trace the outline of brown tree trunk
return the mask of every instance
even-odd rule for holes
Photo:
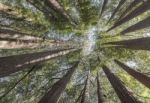
[[[8,75],[24,69],[32,66],[36,64],[44,62],[56,57],[64,55],[72,51],[75,51],[75,49],[71,49],[65,50],[67,49],[63,49],[61,50],[52,50],[41,52],[32,53],[17,55],[10,56],[4,57],[0,57],[0,77],[6,76]]]
[[[108,2],[108,0],[103,0],[103,3],[100,15],[100,18],[105,10],[106,6]]]
[[[25,0],[28,2],[32,5],[37,9],[43,13],[48,20],[57,20],[57,18],[51,11],[50,13],[50,9],[49,11],[48,9],[45,5],[44,8],[42,4],[40,0],[40,2],[37,0]],[[39,4],[41,6],[43,7],[40,7],[36,4]]]
[[[74,64],[70,69],[65,76],[62,77],[59,81],[54,84],[50,90],[51,91],[47,91],[49,92],[45,94],[43,98],[38,102],[41,103],[58,103],[59,97],[60,99],[61,94],[65,89],[67,85],[70,80],[70,79],[77,67],[79,62],[78,62]]]
[[[106,45],[110,44],[113,45],[117,45],[116,48],[124,48],[136,50],[148,50],[149,52],[150,48],[150,44],[149,46],[150,42],[150,37],[146,37],[142,38],[128,40],[125,40],[113,42],[105,43]]]
[[[122,66],[122,69],[126,71],[126,72],[132,76],[140,82],[150,89],[150,77],[147,76],[129,67],[123,63],[119,62],[121,61],[115,60],[114,60],[121,68]]]
[[[89,86],[90,84],[89,75],[88,73],[87,78],[85,82],[85,86],[84,89],[81,100],[81,103],[89,103]]]
[[[132,9],[143,1],[144,0],[135,0],[131,2],[131,3],[125,10],[119,18],[119,20],[122,18],[131,11],[132,11]]]
[[[121,7],[122,6],[123,6],[126,1],[127,0],[120,0],[119,4],[118,5],[112,14],[109,20],[108,19],[108,23],[113,19],[115,15]]]
[[[114,24],[115,25],[108,30],[109,31],[123,24],[136,17],[149,10],[150,8],[149,4],[150,6],[150,1],[148,0],[134,10],[130,13]]]
[[[145,28],[150,27],[150,15],[149,17],[131,26],[126,29],[119,34],[123,34],[122,35],[124,34],[136,31],[136,30],[140,30]]]
[[[70,20],[70,17],[66,12],[63,7],[64,6],[60,6],[62,5],[56,0],[46,0],[46,2],[50,8],[62,15],[65,19]]]
[[[99,78],[99,74],[97,72],[97,91],[98,99],[98,103],[104,103],[104,99],[102,91],[102,89]]]
[[[17,40],[15,39],[20,40],[27,42],[31,42],[34,43],[35,41],[35,43],[43,41],[43,38],[41,38],[37,36],[34,35],[36,34],[31,34],[23,33],[19,31],[12,30],[8,29],[0,29],[0,39],[2,40],[3,39],[12,41],[10,40],[15,41]]]
[[[103,70],[105,73],[107,77],[110,82],[116,93],[120,99],[122,103],[143,103],[139,101],[127,90],[127,88],[122,84],[122,80],[121,82],[118,77],[113,74],[108,68],[109,67],[103,66]]]

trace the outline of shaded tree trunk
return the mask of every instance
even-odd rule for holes
[[[60,6],[62,5],[56,0],[46,0],[46,4],[52,9],[56,12],[57,12],[62,15],[65,19],[70,20],[70,17],[66,12],[63,7],[64,6]]]
[[[124,103],[143,103],[139,101],[130,93],[130,91],[128,91],[126,87],[122,84],[122,80],[121,82],[118,77],[113,74],[108,68],[109,67],[103,66],[103,70],[105,73],[107,77],[110,82],[116,93],[120,99],[121,102]]]
[[[84,89],[81,100],[81,103],[89,103],[89,86],[90,84],[89,75],[88,73],[87,78],[85,82],[85,86]]]
[[[140,82],[150,89],[150,77],[147,76],[129,67],[123,63],[117,60],[113,60],[121,67],[122,67],[122,69],[126,71],[126,72],[132,76]]]
[[[147,18],[129,27],[120,33],[121,34],[123,35],[124,34],[136,31],[136,30],[140,30],[145,28],[150,27],[150,17]]]
[[[17,55],[10,56],[4,57],[0,57],[0,77],[6,76],[8,75],[24,69],[32,66],[36,64],[44,62],[50,60],[50,59],[58,57],[66,54],[72,51],[75,51],[75,49],[71,49],[65,50],[67,49],[63,49],[61,50],[52,50],[40,52],[32,53]]]
[[[78,62],[74,64],[70,69],[65,76],[64,76],[58,81],[54,84],[50,90],[51,91],[47,91],[49,92],[45,94],[43,98],[38,102],[41,103],[58,103],[59,97],[60,99],[61,94],[65,89],[67,85],[70,80],[70,79],[78,65],[79,62]]]
[[[104,99],[102,91],[102,89],[99,78],[99,74],[97,72],[97,91],[98,99],[98,103],[104,103]]]
[[[120,1],[117,7],[112,14],[109,20],[108,19],[108,23],[113,19],[115,15],[121,7],[122,6],[123,6],[126,1],[127,0],[120,0]]]
[[[52,46],[57,43],[52,42],[54,41],[52,40],[42,40],[44,39],[36,36],[32,36],[31,34],[24,33],[17,31],[6,29],[0,29],[0,48],[3,49],[12,49],[27,48],[38,48],[48,46]]]
[[[57,15],[55,15],[51,12],[49,11],[51,10],[47,10],[49,9],[44,6],[44,8],[43,5],[37,0],[25,0],[28,2],[32,5],[37,9],[43,13],[48,20],[55,20],[59,19],[55,16]],[[40,6],[43,6],[41,7],[40,7],[35,3],[39,3]]]
[[[100,13],[100,17],[101,17],[105,10],[106,6],[108,2],[108,0],[103,0],[103,3],[102,8]]]
[[[124,10],[122,14],[119,18],[119,20],[125,16],[127,14],[136,6],[142,2],[144,0],[135,0],[132,2],[131,3],[125,10],[125,12]]]
[[[110,44],[113,45],[117,45],[116,48],[124,48],[136,50],[148,50],[149,52],[150,48],[150,44],[149,46],[150,42],[150,37],[146,37],[144,38],[140,38],[136,39],[126,40],[121,41],[111,42],[105,43],[106,45]]]
[[[148,0],[146,1],[141,5],[134,10],[130,13],[114,24],[115,25],[108,30],[109,31],[123,24],[136,17],[149,10],[150,8],[149,4],[150,6],[150,1]]]

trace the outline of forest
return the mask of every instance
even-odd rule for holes
[[[150,0],[0,0],[0,103],[150,103],[150,26]]]

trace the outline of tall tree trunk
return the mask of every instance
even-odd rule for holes
[[[122,103],[143,103],[139,101],[127,90],[127,89],[122,83],[122,81],[109,70],[108,67],[104,66],[103,65],[103,70],[105,73],[112,86],[116,92]]]
[[[116,48],[124,48],[136,50],[148,50],[149,52],[150,48],[150,44],[149,46],[150,42],[150,37],[146,37],[142,38],[128,40],[125,40],[113,42],[105,43],[106,45],[110,44],[113,45],[117,45]]]
[[[103,3],[102,8],[100,14],[100,18],[104,12],[105,9],[108,2],[108,0],[103,0]]]
[[[136,6],[142,2],[144,0],[136,0],[132,1],[130,5],[124,10],[126,11],[123,11],[123,12],[119,18],[119,20],[125,16],[127,14]]]
[[[44,5],[44,8],[42,4],[40,0],[40,2],[37,0],[25,0],[28,2],[32,5],[37,9],[43,13],[48,20],[57,20],[57,18],[51,11],[50,13],[50,9],[49,11]],[[43,7],[39,7],[36,3],[37,3],[41,6]]]
[[[150,10],[150,6],[148,5],[150,5],[150,1],[148,0],[146,1],[141,5],[134,10],[130,13],[114,24],[115,25],[108,30],[109,31],[123,24],[136,17],[149,10]]]
[[[102,91],[102,89],[99,78],[99,74],[97,72],[97,91],[98,99],[98,103],[104,103],[104,99]]]
[[[3,49],[12,49],[27,48],[38,48],[48,46],[53,46],[55,44],[57,43],[52,42],[55,40],[45,40],[42,38],[36,36],[32,36],[31,34],[24,33],[17,31],[6,29],[0,29],[0,48]]]
[[[66,12],[61,4],[56,0],[46,0],[46,2],[50,8],[62,15],[65,19],[70,20],[70,17]]]
[[[89,88],[90,84],[89,75],[88,73],[87,78],[85,82],[85,86],[84,89],[81,100],[81,103],[89,103]]]
[[[124,34],[136,31],[136,30],[140,30],[145,28],[150,27],[150,15],[149,17],[131,26],[126,29],[119,34],[123,34],[122,35]]]
[[[67,85],[70,80],[70,79],[78,65],[79,62],[78,62],[74,64],[67,73],[66,75],[62,77],[59,81],[54,84],[50,90],[51,91],[47,91],[49,92],[45,94],[43,98],[38,102],[41,103],[58,103],[59,97],[60,99],[61,94],[65,89]]]
[[[4,57],[0,57],[0,77],[6,76],[8,75],[24,69],[32,66],[36,64],[44,62],[56,57],[64,55],[72,51],[75,51],[75,49],[69,49],[67,50],[64,49],[60,50],[52,50],[40,52],[32,53],[17,55],[10,56]]]
[[[108,19],[108,23],[113,19],[115,15],[121,7],[122,6],[123,6],[126,1],[127,0],[120,0],[120,1],[117,7],[112,14],[109,20]]]
[[[122,69],[126,71],[126,72],[132,76],[140,82],[150,89],[150,77],[147,76],[129,67],[123,63],[117,60],[113,60],[121,67],[122,67]]]

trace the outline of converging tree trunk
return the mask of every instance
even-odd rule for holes
[[[70,17],[66,12],[63,7],[64,6],[60,6],[62,5],[56,0],[46,0],[46,2],[50,8],[54,10],[56,12],[57,12],[62,15],[65,19],[70,20]]]
[[[112,14],[109,20],[108,19],[108,23],[113,19],[115,15],[121,7],[122,6],[123,6],[126,1],[127,0],[120,0],[120,1],[117,7]]]
[[[150,37],[146,37],[142,38],[128,40],[125,40],[113,42],[104,43],[107,45],[109,44],[113,45],[117,45],[116,48],[125,48],[135,50],[148,50],[149,52],[150,48],[150,44],[149,46],[150,42]]]
[[[149,10],[150,10],[150,6],[148,5],[150,5],[150,1],[148,0],[146,1],[134,10],[130,13],[114,24],[115,25],[108,30],[109,31],[123,24],[136,17]]]
[[[79,63],[80,62],[78,62],[74,64],[66,74],[65,76],[64,76],[58,81],[54,84],[50,90],[51,91],[47,91],[49,92],[45,94],[43,98],[38,102],[41,103],[58,103],[58,101],[62,93],[65,89],[67,85],[70,80],[70,79],[77,67]]]
[[[51,12],[53,11],[51,11],[44,5],[42,5],[42,2],[37,0],[26,0],[27,2],[34,6],[37,10],[41,11],[48,20],[57,20],[56,14],[55,16],[54,13]],[[37,6],[37,4],[38,4],[38,5]],[[40,6],[39,7],[39,5],[40,5]]]
[[[90,85],[89,74],[87,76],[87,80],[86,78],[84,89],[81,100],[81,103],[89,103],[89,87]]]
[[[122,67],[122,69],[126,71],[126,72],[132,76],[140,82],[150,89],[150,77],[147,76],[129,67],[123,63],[117,60],[113,60],[121,67]]]
[[[10,56],[4,57],[0,57],[0,77],[6,76],[8,75],[24,69],[32,66],[36,64],[41,63],[45,61],[47,61],[53,58],[55,58],[59,56],[61,56],[73,51],[76,51],[76,49],[67,49],[69,50],[63,49],[59,49],[61,50],[52,50],[40,52],[32,53],[17,55]]]
[[[120,99],[121,102],[124,103],[143,103],[139,101],[127,90],[127,89],[122,83],[122,81],[109,70],[108,67],[104,66],[103,65],[103,70],[105,73],[107,77],[110,82],[116,93]]]
[[[136,31],[136,30],[140,30],[145,28],[150,27],[150,15],[149,17],[131,26],[126,29],[119,34],[123,34],[122,35],[124,34]]]
[[[108,2],[108,0],[103,0],[103,3],[102,8],[100,14],[100,18],[104,12]]]
[[[119,20],[129,13],[131,10],[132,12],[133,7],[134,9],[135,7],[136,6],[142,2],[144,0],[136,0],[132,1],[130,5],[124,10],[126,11],[123,11],[123,12],[119,18]]]
[[[98,99],[98,103],[104,103],[104,99],[102,91],[102,89],[99,78],[99,74],[97,72],[97,79],[96,77],[97,81],[97,91]]]
[[[38,48],[42,47],[49,46],[49,47],[55,45],[53,44],[57,44],[53,42],[55,40],[42,40],[44,39],[36,36],[29,35],[31,34],[24,33],[17,31],[6,29],[0,29],[0,49],[12,49],[27,48]]]

